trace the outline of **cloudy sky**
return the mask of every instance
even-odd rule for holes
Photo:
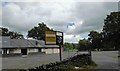
[[[49,27],[54,29],[55,30],[64,32],[64,41],[67,42],[78,42],[79,39],[87,38],[87,34],[92,30],[101,31],[103,26],[104,20],[106,16],[107,15],[114,11],[118,11],[118,2],[83,2],[68,0],[70,1],[57,1],[45,2],[41,1],[37,2],[36,1],[28,2],[30,1],[24,2],[18,2],[20,1],[15,2],[11,1],[7,2],[8,1],[3,1],[1,5],[2,7],[2,15],[1,13],[2,19],[2,25],[0,25],[1,26],[6,27],[13,31],[21,32],[25,36],[27,35],[27,31],[31,29],[32,27],[37,26],[37,25],[39,22],[43,22]]]

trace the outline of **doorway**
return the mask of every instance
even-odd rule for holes
[[[25,49],[21,49],[22,56],[23,55],[27,55],[27,48]]]

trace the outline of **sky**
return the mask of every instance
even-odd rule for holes
[[[41,1],[35,0],[25,0],[21,2],[20,0],[4,0],[1,5],[0,8],[1,11],[0,16],[2,16],[0,19],[2,19],[2,23],[0,26],[8,28],[8,29],[13,31],[20,32],[25,36],[27,35],[27,31],[34,27],[35,25],[36,27],[38,23],[43,22],[49,27],[52,28],[57,31],[62,31],[64,34],[64,42],[66,42],[77,43],[80,39],[87,38],[90,31],[95,30],[99,32],[101,32],[104,24],[104,20],[106,17],[106,16],[110,14],[110,12],[118,11],[118,0],[114,1],[110,0],[105,2],[104,0],[98,0],[98,2],[95,2],[94,0],[90,2],[85,1],[81,1],[65,0],[59,0],[46,1],[46,2],[42,0]]]

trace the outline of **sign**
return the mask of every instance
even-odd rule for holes
[[[59,45],[63,45],[63,33],[61,32],[57,32],[56,35],[56,44]]]
[[[51,44],[58,45],[63,45],[63,32],[55,31],[46,31],[45,34],[45,41],[46,45],[49,44],[47,45]]]
[[[56,44],[56,32],[54,31],[46,31],[45,34],[45,43],[48,44]]]

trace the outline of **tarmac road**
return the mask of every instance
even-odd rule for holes
[[[26,57],[16,56],[18,57],[3,57],[2,60],[2,69],[26,69],[39,66],[43,64],[46,64],[52,62],[60,61],[59,54],[43,54],[40,53],[36,54],[29,55]],[[67,52],[63,52],[62,55],[62,59],[65,59],[71,56],[74,56],[75,54],[75,52],[71,52],[69,53]]]
[[[39,66],[43,64],[47,64],[47,63],[59,61],[59,54],[32,54],[34,55],[30,55],[27,57],[17,57],[19,56],[15,57],[3,57],[2,60],[2,69],[26,69]],[[118,63],[118,51],[104,51],[96,52],[98,51],[93,51],[92,54],[92,60],[96,62],[97,65],[98,63],[98,67],[96,69],[100,70],[98,71],[103,71],[102,68],[105,71],[106,71],[105,69],[109,69],[108,71],[110,71],[112,69],[117,69],[119,68]],[[76,55],[76,52],[68,52],[70,53],[66,52],[63,52],[62,54],[62,58],[65,59],[68,57]]]
[[[99,69],[96,71],[116,71],[120,70],[119,62],[120,64],[118,57],[118,51],[101,51],[99,52],[92,52],[92,56],[93,62],[94,60],[97,65],[98,65],[96,69]]]

